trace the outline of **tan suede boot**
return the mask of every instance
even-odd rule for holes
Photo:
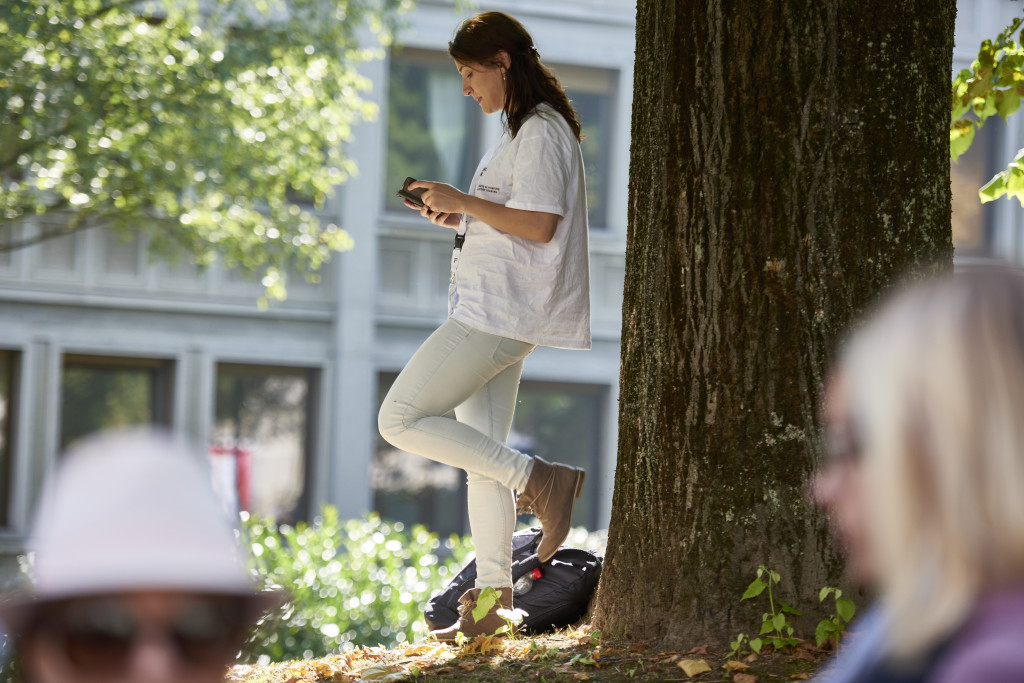
[[[436,640],[449,642],[456,641],[460,631],[466,638],[471,639],[479,635],[493,635],[506,624],[505,620],[496,614],[498,609],[512,609],[513,603],[513,597],[512,588],[496,589],[500,600],[478,621],[475,621],[472,613],[477,604],[478,599],[482,589],[475,588],[467,591],[459,598],[460,605],[458,609],[460,617],[453,625],[445,629],[435,630],[430,633]]]
[[[565,540],[571,527],[573,506],[576,499],[581,495],[586,473],[580,468],[557,463],[549,463],[539,457],[534,457],[533,468],[525,488],[519,495],[517,502],[517,509],[520,513],[531,512],[539,519],[543,529],[543,534],[538,549],[538,555],[541,562],[545,562],[553,556]]]

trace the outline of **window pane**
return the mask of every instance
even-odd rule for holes
[[[998,172],[1004,169],[1010,160],[1000,158],[1005,134],[1005,123],[998,117],[990,117],[977,132],[971,148],[956,161],[951,163],[952,215],[952,224],[954,248],[959,255],[989,255],[992,251],[992,238],[995,203],[981,204],[977,191]]]
[[[95,431],[134,425],[170,424],[169,400],[170,362],[158,360],[68,355],[64,358],[61,399],[61,448],[65,448],[74,441]]]
[[[509,444],[522,451],[537,455],[549,461],[555,461],[584,468],[588,472],[581,498],[575,502],[573,517],[573,526],[586,526],[593,529],[597,519],[597,472],[600,454],[605,388],[598,386],[524,381],[521,385]]]
[[[11,499],[10,492],[11,461],[13,456],[11,439],[14,403],[14,387],[16,380],[16,353],[5,350],[0,350],[0,502],[0,528],[8,525],[8,503]]]
[[[468,533],[465,472],[395,448],[389,444],[376,432],[377,446],[371,473],[375,509],[383,518],[403,522],[409,525],[419,523],[442,535]],[[378,385],[378,408],[395,378],[395,374],[381,374]]]
[[[584,467],[588,473],[583,493],[574,510],[574,525],[593,527],[597,519],[596,489],[602,430],[605,387],[599,386],[523,381],[520,387],[515,418],[508,442],[514,448],[555,461]],[[438,533],[467,533],[465,474],[461,471],[394,448],[377,435],[377,448],[372,471],[375,508],[382,517],[407,523],[422,523]],[[378,404],[382,401],[395,377],[389,374],[380,377]]]
[[[407,177],[447,182],[466,192],[481,154],[479,143],[482,115],[477,105],[461,94],[461,79],[452,61],[444,54],[407,48],[393,53],[390,65],[388,105],[388,142],[385,191],[385,207],[395,209],[403,208],[402,202],[395,194]]]
[[[307,476],[307,458],[310,450],[311,414],[314,371],[305,369],[219,364],[218,369],[213,455],[217,486],[230,504],[261,516],[272,516],[283,522],[293,522],[305,516],[304,499]]]
[[[610,131],[609,119],[610,115],[611,97],[609,93],[574,93],[570,91],[569,95],[581,119],[584,138],[581,143],[581,150],[584,161],[588,206],[588,220],[591,228],[607,228],[607,187],[608,143]]]
[[[581,151],[584,159],[588,205],[588,219],[591,228],[607,228],[608,169],[614,96],[615,71],[586,67],[560,65],[552,67],[580,116],[584,138],[581,143]]]

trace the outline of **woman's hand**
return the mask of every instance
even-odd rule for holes
[[[409,185],[410,190],[422,188],[426,190],[421,196],[426,208],[431,212],[449,214],[453,213],[458,214],[464,213],[465,202],[467,195],[448,184],[417,180]]]
[[[409,208],[418,210],[422,216],[434,224],[443,227],[454,229],[458,229],[462,218],[461,212],[440,210],[435,204],[442,195],[435,193],[433,203],[427,198],[431,188],[446,188],[441,201],[448,207],[451,203],[451,196],[466,196],[449,185],[424,181],[416,181],[409,185],[409,189],[425,188],[429,189],[421,197],[424,201],[423,206],[417,206],[408,200],[404,200],[404,205]]]
[[[417,180],[409,185],[409,189],[424,188],[425,192],[421,196],[425,204],[420,210],[421,215],[427,218],[436,225],[457,229],[463,214],[471,216],[500,231],[542,243],[548,242],[553,238],[560,216],[553,213],[515,209],[484,199],[463,193],[448,184]],[[419,208],[407,202],[411,208]]]

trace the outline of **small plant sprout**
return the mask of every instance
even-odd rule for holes
[[[827,642],[831,642],[833,647],[837,647],[846,627],[853,618],[856,612],[856,607],[852,600],[842,598],[842,591],[834,587],[823,587],[819,594],[819,601],[824,602],[829,596],[833,596],[835,604],[835,612],[820,621],[815,629],[816,645],[820,647]]]
[[[773,587],[780,582],[781,577],[778,573],[762,564],[758,567],[757,576],[747,588],[740,601],[752,599],[767,591],[770,611],[763,613],[759,637],[746,640],[752,652],[760,653],[765,644],[770,645],[777,651],[789,646],[794,646],[800,642],[794,635],[794,630],[786,615],[801,616],[802,612],[780,600],[776,600],[773,594]],[[732,644],[733,648],[730,656],[737,656],[741,650],[745,635],[741,634]]]

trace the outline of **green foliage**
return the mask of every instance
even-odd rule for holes
[[[1024,48],[1012,38],[1024,22],[1024,18],[1018,17],[993,41],[985,40],[980,46],[977,59],[972,63],[971,68],[962,70],[952,82],[950,154],[954,161],[970,147],[977,128],[981,127],[986,119],[997,114],[1005,119],[1019,109],[1021,98],[1024,94]]]
[[[801,616],[802,612],[780,600],[776,600],[773,594],[773,587],[780,583],[781,577],[778,573],[762,564],[758,568],[756,577],[748,587],[741,598],[741,601],[756,598],[767,591],[769,611],[764,613],[758,637],[750,639],[745,633],[740,633],[735,641],[731,643],[731,651],[727,656],[731,658],[737,656],[742,650],[744,641],[754,653],[760,653],[766,644],[777,650],[796,645],[800,642],[794,635],[795,631],[786,615]]]
[[[415,639],[425,634],[422,610],[427,600],[460,570],[468,553],[469,540],[454,536],[444,543],[447,559],[440,559],[441,540],[419,524],[406,531],[401,523],[388,524],[374,514],[359,520],[339,521],[335,507],[325,505],[313,524],[277,525],[270,519],[245,518],[244,527],[253,556],[253,567],[265,589],[284,588],[290,596],[288,604],[263,619],[243,650],[244,660],[278,661],[316,657],[355,646],[384,644],[390,646]]]
[[[971,147],[977,129],[991,116],[998,115],[1004,119],[1019,110],[1024,92],[1024,46],[1014,41],[1014,36],[1024,23],[1024,18],[1018,16],[994,41],[986,40],[980,46],[978,56],[969,69],[962,70],[953,81],[950,138],[950,156],[954,161]],[[1006,169],[995,176],[978,191],[982,204],[1002,197],[1015,198],[1024,206],[1024,150],[1020,150]]]
[[[846,627],[853,618],[856,612],[856,607],[852,600],[842,598],[842,591],[834,587],[823,587],[819,594],[819,602],[824,602],[830,595],[834,597],[835,612],[820,621],[815,629],[816,645],[820,648],[825,642],[830,642],[837,648]]]
[[[153,255],[186,255],[202,266],[220,257],[225,265],[253,275],[261,272],[268,296],[283,298],[287,270],[307,271],[309,278],[334,252],[351,247],[350,237],[335,224],[322,226],[314,213],[331,191],[354,171],[341,149],[355,123],[376,116],[375,106],[360,97],[371,85],[356,69],[360,63],[379,56],[380,50],[361,47],[359,36],[372,32],[382,44],[389,44],[400,12],[411,7],[411,0],[195,0],[149,4],[118,0],[15,0],[0,3],[0,208],[0,227],[11,249],[94,224],[147,234]],[[27,218],[39,218],[30,232],[16,233]]]

